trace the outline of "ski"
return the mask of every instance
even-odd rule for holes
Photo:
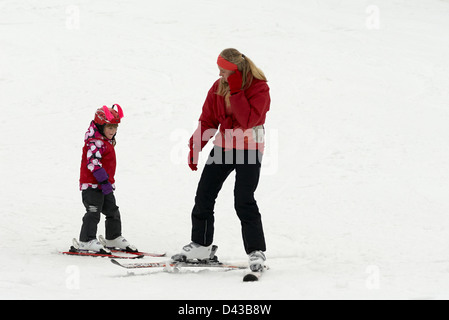
[[[247,266],[239,265],[232,265],[214,261],[205,263],[203,262],[176,262],[172,261],[162,262],[153,262],[131,263],[122,263],[114,259],[110,259],[112,263],[126,269],[152,268],[165,268],[169,269],[194,268],[221,268],[229,270],[247,269]]]
[[[167,254],[165,253],[154,253],[137,251],[133,250],[130,248],[123,249],[111,247],[107,247],[105,238],[101,235],[99,237],[99,241],[108,249],[112,252],[115,253],[123,252],[140,256],[157,257],[163,257]]]
[[[127,256],[111,254],[113,253],[111,251],[106,249],[108,251],[102,250],[99,252],[95,252],[83,250],[78,249],[80,248],[79,242],[74,237],[72,240],[72,245],[69,250],[70,251],[61,252],[62,254],[71,255],[83,256],[98,257],[105,257],[117,259],[135,259],[142,258],[145,256],[143,255],[132,254]]]
[[[175,265],[174,263],[164,262],[157,262],[149,263],[151,262],[139,263],[132,263],[125,264],[118,261],[114,259],[109,260],[114,264],[123,268],[129,269],[150,268],[163,268],[174,267]]]
[[[112,248],[110,248],[108,247],[109,250],[114,253],[119,253],[121,252],[135,255],[139,256],[156,257],[165,257],[166,253],[153,253],[137,251],[132,251],[124,249]]]
[[[145,256],[141,255],[137,255],[125,256],[117,255],[106,253],[97,253],[85,251],[81,251],[72,246],[71,247],[69,251],[61,252],[62,254],[69,255],[83,256],[98,257],[105,257],[113,259],[135,259],[142,258]]]

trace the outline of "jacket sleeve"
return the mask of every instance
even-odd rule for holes
[[[87,157],[87,168],[92,172],[94,172],[102,167],[101,159],[105,149],[104,141],[93,139],[87,142],[87,146],[88,146],[86,157]]]
[[[270,100],[269,88],[265,81],[259,81],[261,82],[255,83],[253,88],[242,91],[230,97],[232,112],[235,118],[242,127],[244,129],[252,128],[256,126],[261,125],[265,122],[266,113],[269,111],[271,98]]]
[[[220,123],[216,118],[213,111],[214,103],[214,96],[216,88],[215,84],[209,91],[203,106],[202,113],[199,119],[198,127],[192,136],[189,144],[191,148],[193,146],[201,151],[208,142],[216,133]]]

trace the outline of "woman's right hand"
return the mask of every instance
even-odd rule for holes
[[[197,150],[195,150],[195,146],[191,140],[189,144],[190,150],[188,157],[188,164],[191,170],[193,171],[197,171],[198,167],[197,169],[199,155],[199,151]]]

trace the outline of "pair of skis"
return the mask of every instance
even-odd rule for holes
[[[110,252],[105,251],[97,252],[93,252],[82,250],[80,250],[79,242],[75,239],[72,240],[72,245],[68,251],[61,252],[62,254],[71,255],[83,256],[100,257],[104,257],[116,259],[138,259],[142,258],[146,256],[151,257],[164,257],[166,253],[153,253],[137,251],[130,250],[129,248],[123,249],[113,248],[109,249]],[[127,254],[125,255],[120,255],[120,253]],[[100,241],[102,240],[100,236]]]
[[[112,263],[123,268],[128,269],[161,268],[169,272],[178,272],[183,268],[220,268],[226,271],[235,270],[247,270],[249,266],[228,264],[220,262],[216,259],[207,261],[187,262],[177,262],[175,261],[159,262],[122,263],[117,260],[122,259],[139,259],[145,257],[164,257],[166,253],[153,253],[129,250],[129,248],[125,249],[109,248],[110,252],[93,252],[83,251],[79,249],[79,244],[77,240],[73,238],[72,245],[69,251],[63,252],[61,254],[82,256],[101,257],[105,257],[110,258]],[[254,272],[249,270],[243,277],[243,282],[253,282],[259,280],[263,273],[262,271]],[[120,253],[124,253],[127,255],[120,255]]]
[[[141,269],[162,268],[164,271],[177,273],[183,268],[220,268],[226,271],[235,270],[247,270],[249,266],[240,265],[236,265],[223,263],[215,260],[208,261],[188,262],[177,262],[173,261],[161,262],[153,262],[131,263],[123,263],[115,259],[111,259],[111,262],[115,265],[119,266],[126,269]],[[243,281],[246,282],[251,282],[258,281],[261,277],[264,271],[249,271],[244,274]]]

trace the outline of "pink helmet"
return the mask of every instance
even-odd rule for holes
[[[125,117],[124,116],[122,109],[119,104],[114,104],[111,109],[105,106],[101,108],[97,109],[96,113],[95,114],[94,122],[99,125],[110,124],[116,124],[120,123],[121,118]],[[114,106],[115,108],[116,106],[118,111],[114,110]]]

